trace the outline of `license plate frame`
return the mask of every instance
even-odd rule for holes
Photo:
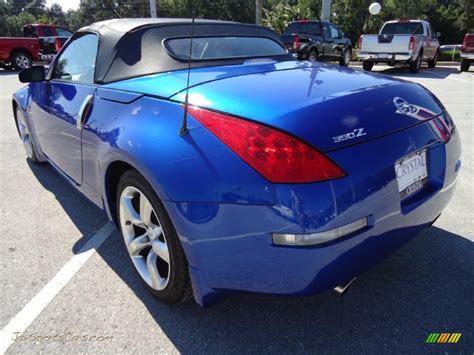
[[[386,59],[390,56],[389,55],[388,53],[380,53],[379,52],[378,57],[382,59]]]
[[[427,149],[423,149],[401,158],[395,162],[394,166],[400,197],[402,199],[413,194],[423,188],[427,182],[429,177],[428,162],[427,158],[428,156]]]

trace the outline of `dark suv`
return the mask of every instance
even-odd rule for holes
[[[339,30],[337,26],[329,22],[321,21],[310,21],[305,20],[290,23],[281,38],[287,49],[291,52],[297,54],[298,58],[313,61],[324,59],[325,60],[338,60],[341,66],[348,66],[352,56],[352,45],[350,39],[344,37],[344,33]]]

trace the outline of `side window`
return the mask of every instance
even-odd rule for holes
[[[330,29],[331,37],[334,38],[339,38],[340,36],[339,37],[339,32],[337,28],[333,25],[329,25]]]
[[[331,38],[331,31],[328,24],[324,24],[323,26],[324,36],[326,38]]]
[[[308,29],[308,34],[315,35],[320,35],[322,34],[321,27],[319,23],[311,23],[313,24],[309,24]]]
[[[63,37],[69,37],[73,34],[69,31],[58,27],[56,27],[56,32],[58,36]]]
[[[75,82],[90,83],[94,83],[94,73],[98,42],[98,37],[94,34],[85,34],[73,40],[60,55],[54,66],[51,78],[65,80]]]
[[[43,35],[46,37],[50,37],[54,36],[52,31],[51,28],[52,27],[47,26],[43,26],[42,28],[43,32]]]
[[[430,23],[429,27],[430,37],[432,38],[436,38],[436,33]]]

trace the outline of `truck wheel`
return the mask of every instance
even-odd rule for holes
[[[418,73],[421,67],[422,57],[422,53],[421,50],[418,56],[415,60],[416,61],[410,62],[409,68],[410,72],[414,73]]]
[[[470,60],[463,59],[461,62],[460,70],[463,71],[468,71],[470,67]]]
[[[374,65],[374,62],[370,61],[364,61],[363,64],[363,69],[366,71],[371,71]]]
[[[436,67],[437,62],[438,58],[438,50],[433,58],[433,59],[428,61],[428,66],[429,68],[433,68]]]
[[[317,52],[314,48],[310,50],[308,54],[307,59],[308,61],[313,62],[318,61],[318,54]]]
[[[24,51],[17,51],[12,54],[11,59],[12,66],[18,70],[22,70],[28,68],[34,63],[30,54]]]
[[[350,49],[348,48],[346,48],[343,53],[339,61],[340,66],[344,66],[347,67],[350,63],[352,57],[352,53]]]

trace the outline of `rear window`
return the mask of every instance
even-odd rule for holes
[[[386,23],[381,32],[381,34],[423,34],[423,27],[421,23],[419,22],[403,22],[399,23]]]
[[[193,39],[191,59],[194,61],[205,60],[258,57],[267,56],[277,56],[286,54],[286,49],[275,41],[269,38],[259,37],[248,37],[224,36],[222,37],[196,37]],[[181,60],[188,60],[190,49],[190,38],[176,38],[165,40],[164,45],[168,52],[174,57]]]
[[[299,33],[299,23],[290,23],[287,28],[285,32],[285,34],[292,34]]]
[[[289,24],[285,32],[285,34],[294,34],[298,33],[301,34],[318,35],[322,35],[322,31],[321,26],[319,22],[304,22],[302,23],[293,23]]]

